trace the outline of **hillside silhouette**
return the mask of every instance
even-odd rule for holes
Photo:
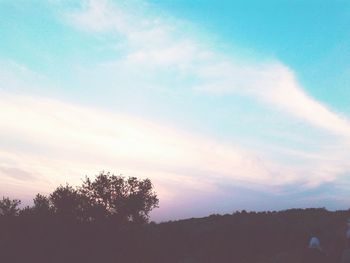
[[[302,263],[303,254],[307,248],[310,237],[317,236],[321,242],[320,246],[330,262],[340,262],[341,253],[346,246],[346,222],[350,215],[349,211],[328,211],[323,208],[295,209],[267,212],[252,212],[240,211],[224,215],[211,215],[207,217],[159,223],[149,222],[149,212],[158,206],[159,201],[150,179],[139,180],[133,177],[127,178],[102,172],[93,180],[86,178],[80,187],[60,186],[48,196],[38,194],[34,199],[33,206],[19,209],[20,200],[4,197],[0,202],[0,254],[1,262],[37,262],[54,263],[62,262],[87,263],[91,262],[152,263],[162,262],[171,263],[199,262],[204,263],[226,262],[249,263]]]

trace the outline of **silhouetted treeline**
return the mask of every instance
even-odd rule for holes
[[[87,176],[81,186],[75,187],[68,185],[58,187],[48,196],[37,194],[33,201],[33,206],[28,206],[23,209],[18,209],[21,201],[16,199],[12,200],[7,197],[3,197],[0,201],[0,216],[5,217],[10,217],[19,216],[30,219],[50,220],[54,218],[65,221],[91,222],[111,220],[118,224],[122,224],[130,222],[141,224],[148,222],[150,211],[158,206],[159,201],[156,194],[153,189],[153,185],[149,179],[139,180],[134,177],[124,178],[124,177],[102,172],[92,182]]]
[[[149,180],[128,179],[114,175],[102,173],[93,181],[86,179],[81,187],[60,186],[49,196],[36,195],[33,206],[18,210],[19,200],[3,199],[0,205],[0,262],[66,262],[83,263],[96,262],[107,263],[112,262],[129,263],[188,263],[192,262],[205,263],[227,262],[248,263],[297,263],[301,261],[301,255],[307,246],[310,236],[316,235],[320,239],[322,248],[328,256],[330,262],[339,262],[339,256],[345,245],[345,223],[349,215],[349,211],[330,212],[325,209],[294,209],[277,212],[247,212],[243,211],[224,215],[213,215],[203,218],[176,221],[157,224],[153,222],[147,224],[149,211],[158,205],[158,200]]]

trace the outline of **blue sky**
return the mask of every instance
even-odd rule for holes
[[[155,220],[162,220],[229,212],[239,209],[251,210],[282,209],[294,207],[325,206],[330,209],[347,208],[350,199],[347,194],[349,182],[350,122],[349,90],[350,70],[350,4],[346,1],[254,1],[170,1],[166,0],[132,1],[78,1],[13,1],[1,0],[0,5],[0,108],[0,172],[1,190],[4,195],[17,196],[28,202],[36,192],[49,193],[58,184],[67,182],[79,184],[84,175],[92,176],[103,169],[129,176],[151,177],[159,194],[161,208],[152,215]]]

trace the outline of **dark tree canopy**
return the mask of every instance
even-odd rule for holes
[[[124,178],[124,177],[102,172],[92,181],[88,178],[86,178],[79,190],[82,196],[86,197],[89,201],[91,212],[91,216],[108,217],[113,217],[121,221],[126,222],[144,223],[148,221],[150,211],[154,208],[158,207],[159,201],[156,194],[153,189],[153,185],[149,179],[140,180],[135,177]]]
[[[64,186],[60,185],[48,196],[37,194],[34,200],[34,205],[30,207],[28,206],[20,210],[19,208],[20,200],[13,200],[4,197],[0,202],[0,215],[7,216],[15,216],[19,214],[25,216],[33,216],[44,219],[53,216],[62,219],[76,220],[80,221],[89,222],[99,221],[108,219],[120,224],[131,222],[140,224],[148,222],[150,211],[158,206],[159,202],[150,179],[138,179],[134,177],[127,178],[122,176],[117,176],[107,172],[102,172],[92,180],[87,176],[80,187],[74,187],[68,184]]]
[[[51,210],[51,206],[50,199],[47,197],[43,195],[39,194],[37,194],[33,201],[34,202],[33,211],[37,214],[42,215],[46,215],[50,214]]]
[[[14,199],[13,200],[7,197],[3,197],[1,201],[0,199],[0,215],[3,216],[14,216],[18,214],[20,209],[19,210],[19,206],[21,202],[20,200]]]
[[[52,209],[55,214],[59,216],[74,218],[79,218],[81,215],[82,208],[81,203],[81,198],[77,190],[71,186],[67,184],[66,186],[60,186],[50,195],[49,199],[52,205]]]

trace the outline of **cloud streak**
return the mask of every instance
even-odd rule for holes
[[[0,142],[1,147],[0,156],[2,189],[12,189],[13,193],[28,194],[41,189],[52,189],[59,184],[66,183],[79,184],[84,174],[93,175],[104,169],[120,172],[129,176],[150,177],[155,183],[161,198],[166,204],[181,195],[188,197],[195,193],[215,194],[221,192],[217,182],[237,182],[250,183],[251,187],[266,191],[266,182],[270,184],[269,190],[287,182],[298,175],[295,171],[290,171],[258,156],[253,152],[209,138],[124,114],[120,114],[64,103],[57,100],[0,92],[0,136],[8,140]],[[283,171],[284,177],[275,177]]]
[[[181,78],[182,92],[199,92],[224,96],[234,96],[238,94],[254,98],[275,111],[283,112],[286,119],[297,119],[313,127],[329,132],[331,136],[340,136],[340,142],[345,148],[331,150],[326,146],[326,152],[321,153],[322,157],[317,159],[316,164],[314,159],[301,169],[301,173],[308,173],[316,185],[320,182],[334,179],[335,175],[347,168],[343,165],[338,165],[344,160],[344,153],[349,149],[350,123],[348,119],[333,111],[307,94],[299,83],[293,71],[287,66],[277,60],[266,60],[261,62],[232,55],[228,55],[208,47],[205,43],[201,43],[190,31],[181,31],[182,26],[188,23],[161,15],[147,15],[147,9],[139,15],[140,10],[131,12],[128,8],[108,1],[84,1],[81,10],[69,13],[68,17],[72,23],[79,27],[97,34],[108,32],[113,33],[121,37],[121,49],[124,55],[120,58],[102,66],[116,71],[124,69],[123,73],[142,79],[145,86],[159,86],[157,82],[162,74],[171,74],[167,83],[170,87],[159,87],[169,90],[174,86],[172,80]],[[328,161],[331,155],[335,156],[336,162]],[[300,153],[298,157],[302,158],[309,153]],[[325,168],[321,171],[315,167],[319,165]],[[143,78],[146,74],[147,78]]]
[[[190,87],[195,90],[219,94],[229,94],[242,93],[249,96],[253,96],[267,104],[303,120],[311,124],[342,136],[350,138],[350,123],[347,118],[336,113],[306,94],[298,82],[292,70],[285,65],[278,61],[262,62],[247,62],[241,59],[233,58],[207,47],[194,38],[189,36],[190,32],[180,33],[179,26],[187,23],[162,16],[144,16],[134,13],[120,5],[106,1],[91,1],[83,1],[82,9],[68,14],[67,16],[73,23],[81,28],[95,32],[113,32],[121,36],[125,55],[122,59],[115,61],[114,65],[128,66],[134,70],[139,69],[140,72],[149,70],[153,75],[157,74],[165,68],[176,71],[177,75],[187,75],[195,79],[195,84]]]

